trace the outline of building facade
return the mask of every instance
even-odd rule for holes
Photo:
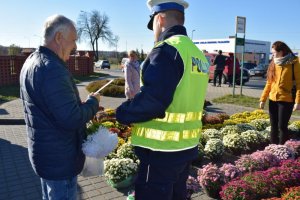
[[[235,51],[235,38],[227,38],[223,39],[217,39],[197,40],[193,40],[194,43],[200,50],[205,51],[209,53],[217,53],[218,50],[222,50],[225,55],[226,55],[230,52],[235,52],[237,57],[241,62],[242,58],[242,53],[243,49],[242,46],[237,46]],[[262,64],[267,65],[269,62],[270,49],[271,43],[267,41],[262,41],[246,39],[245,41],[244,56],[244,62],[248,62],[258,64]]]

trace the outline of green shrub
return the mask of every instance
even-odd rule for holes
[[[115,79],[114,81],[100,92],[100,94],[104,96],[115,97],[124,97],[124,88],[125,80],[123,79]],[[89,83],[86,87],[87,91],[91,92],[95,92],[109,81],[107,80],[100,80]]]

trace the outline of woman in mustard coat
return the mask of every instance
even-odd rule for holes
[[[272,51],[273,57],[268,69],[267,76],[267,81],[264,89],[260,99],[260,104],[259,106],[262,110],[268,97],[269,99],[269,110],[271,126],[271,134],[270,132],[271,143],[276,144],[284,144],[288,139],[288,123],[290,119],[292,112],[300,109],[300,69],[299,58],[295,56],[289,47],[285,43],[280,41],[277,41],[272,44]],[[294,99],[292,94],[292,90],[293,84],[296,85],[296,98]],[[294,75],[295,79],[293,82],[293,78],[292,67],[294,64]]]

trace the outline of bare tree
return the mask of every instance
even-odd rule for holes
[[[95,60],[99,60],[99,52],[98,50],[99,38],[102,42],[107,43],[111,46],[115,46],[116,41],[117,43],[118,37],[114,36],[108,25],[109,24],[109,20],[108,16],[104,14],[102,16],[99,11],[94,10],[89,13],[82,10],[77,21],[77,31],[79,39],[79,40],[84,39],[90,40],[89,41],[95,54]]]

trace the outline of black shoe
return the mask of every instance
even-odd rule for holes
[[[216,85],[214,84],[211,86],[216,87]]]
[[[221,85],[216,86],[219,87],[221,87]]]

